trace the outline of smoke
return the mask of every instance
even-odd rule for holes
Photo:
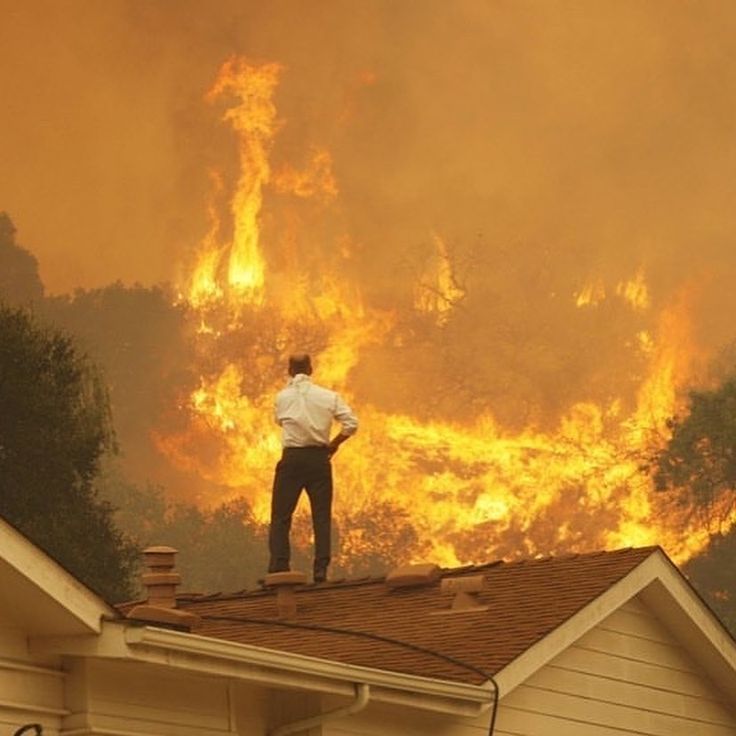
[[[184,0],[176,3],[113,0],[76,3],[72,12],[57,3],[36,1],[6,9],[0,35],[0,81],[6,113],[0,122],[0,206],[12,215],[52,294],[118,281],[148,285],[177,280],[207,228],[208,167],[237,164],[231,132],[220,120],[222,109],[203,101],[221,63],[232,54],[284,64],[276,101],[282,124],[272,155],[273,166],[305,165],[313,145],[331,151],[340,205],[328,213],[298,209],[291,242],[267,241],[276,228],[264,217],[264,252],[272,268],[294,259],[310,272],[335,259],[376,308],[407,304],[436,236],[443,237],[470,295],[439,344],[427,326],[399,324],[401,341],[409,331],[419,336],[404,353],[393,344],[366,356],[355,377],[366,399],[402,411],[396,391],[416,373],[417,361],[428,376],[460,376],[442,407],[445,414],[477,413],[477,397],[508,423],[525,424],[558,414],[575,398],[603,399],[633,388],[637,375],[632,336],[655,325],[656,314],[686,289],[697,287],[691,306],[697,336],[711,353],[732,340],[733,278],[736,263],[732,124],[736,99],[732,46],[736,9],[727,1],[671,4],[662,0],[554,3],[426,0],[420,3],[279,0],[270,2]],[[646,276],[652,310],[645,316],[615,297],[616,287],[640,272]],[[607,298],[595,307],[575,308],[575,298],[592,282],[600,283]],[[420,392],[409,392],[409,404],[432,400]],[[633,361],[633,373],[610,370]],[[272,192],[271,216],[282,213]],[[349,257],[339,255],[339,243],[348,243]]]
[[[666,290],[685,273],[715,257],[731,261],[727,243],[733,228],[731,123],[736,99],[730,45],[736,14],[731,3],[611,2],[607,3],[443,2],[217,2],[112,2],[78,2],[73,13],[53,2],[29,2],[4,11],[1,74],[5,108],[0,139],[3,168],[0,197],[43,265],[45,282],[54,291],[105,284],[118,279],[154,283],[171,279],[182,252],[196,241],[203,228],[202,193],[207,187],[204,166],[213,145],[212,111],[202,111],[202,97],[222,59],[235,52],[287,66],[277,104],[285,123],[277,155],[295,154],[307,140],[331,147],[350,233],[363,244],[374,276],[384,279],[397,247],[425,241],[433,228],[462,243],[481,233],[489,247],[516,244],[521,258],[529,242],[542,242],[556,252],[574,254],[578,266],[570,281],[603,271],[618,280],[643,262]]]

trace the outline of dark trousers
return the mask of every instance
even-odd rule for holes
[[[302,490],[306,490],[310,502],[315,543],[314,569],[325,571],[330,562],[331,552],[331,510],[333,486],[329,450],[325,447],[307,447],[303,448],[285,448],[276,468],[273,487],[269,536],[270,559],[269,572],[289,571],[290,551],[289,536],[293,515]]]

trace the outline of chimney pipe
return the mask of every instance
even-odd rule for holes
[[[177,550],[167,546],[150,546],[143,551],[144,563],[149,571],[142,575],[142,581],[147,589],[149,604],[165,608],[176,609],[176,588],[181,582],[181,575],[174,571],[175,561]]]
[[[145,549],[143,553],[144,563],[149,570],[142,575],[142,581],[147,590],[147,602],[134,607],[128,612],[127,618],[189,630],[200,621],[199,616],[176,608],[176,589],[181,581],[181,576],[174,570],[176,549],[166,546],[153,546]]]
[[[480,603],[475,594],[482,592],[485,588],[485,579],[482,574],[464,577],[446,578],[441,581],[441,592],[455,594],[449,609],[446,609],[442,612],[465,612],[487,610],[488,606]]]
[[[295,618],[297,613],[297,602],[294,590],[297,586],[305,584],[307,580],[306,574],[298,571],[288,571],[268,574],[264,580],[265,587],[272,587],[276,589],[276,604],[279,618],[284,619]]]

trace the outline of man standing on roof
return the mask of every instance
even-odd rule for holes
[[[358,421],[351,409],[338,394],[311,382],[312,367],[310,356],[306,354],[296,354],[289,357],[288,371],[291,378],[286,387],[277,394],[275,405],[275,419],[282,429],[283,454],[276,467],[273,488],[269,537],[270,560],[268,573],[289,571],[290,555],[289,536],[293,514],[302,490],[306,490],[310,502],[315,542],[314,567],[314,582],[325,582],[331,555],[331,508],[333,488],[331,458],[342,443],[357,431]],[[340,432],[330,440],[330,434],[333,421],[340,422]]]

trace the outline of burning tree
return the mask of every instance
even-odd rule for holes
[[[668,424],[672,434],[668,443],[655,457],[655,481],[659,491],[668,491],[681,507],[687,509],[707,527],[721,532],[728,529],[736,506],[736,377],[729,377],[718,389],[691,391],[688,409],[684,416],[675,416]]]
[[[339,189],[328,152],[314,148],[304,169],[272,164],[275,140],[287,123],[279,119],[274,98],[283,70],[278,64],[257,64],[235,57],[224,65],[206,100],[224,107],[223,118],[235,132],[240,169],[231,180],[215,171],[209,230],[181,287],[179,300],[187,311],[199,379],[180,400],[178,429],[159,428],[155,437],[161,453],[191,477],[197,501],[204,505],[245,495],[258,521],[267,521],[272,468],[280,449],[272,421],[272,396],[280,386],[285,355],[296,347],[316,355],[316,375],[361,409],[362,431],[336,460],[336,514],[343,541],[337,563],[346,566],[372,548],[395,549],[389,542],[411,527],[402,551],[405,558],[424,556],[449,565],[481,559],[660,542],[676,560],[685,560],[708,543],[709,531],[682,514],[669,514],[649,479],[639,472],[642,454],[667,435],[667,418],[676,411],[678,389],[687,379],[692,354],[686,297],[677,298],[654,315],[643,269],[612,284],[595,277],[568,295],[542,290],[551,278],[540,270],[535,298],[541,316],[577,324],[572,316],[608,315],[614,307],[632,316],[614,349],[627,351],[638,374],[631,399],[574,400],[543,430],[533,410],[516,430],[501,423],[481,388],[485,371],[478,356],[488,356],[492,329],[484,309],[503,289],[503,270],[490,279],[485,269],[472,269],[468,280],[457,278],[457,262],[440,234],[433,234],[431,251],[419,279],[409,286],[404,302],[377,305],[364,297],[353,261],[357,242],[338,227],[332,229],[331,258],[322,258],[312,239],[331,231],[320,223],[337,207]],[[499,325],[508,331],[506,352],[497,360],[508,366],[504,386],[522,396],[523,367],[540,360],[541,337],[550,326],[541,318],[536,336],[524,333],[513,314]],[[378,506],[394,509],[368,542],[354,521]],[[393,404],[379,400],[383,394],[360,367],[361,362],[384,367],[379,380],[390,381]],[[479,348],[451,361],[445,345],[458,345],[468,331],[476,335]],[[463,411],[440,410],[439,396],[463,395]],[[443,370],[431,361],[436,353],[449,359]],[[561,396],[574,396],[572,385],[562,387]],[[481,288],[491,289],[489,298],[478,299]],[[413,370],[397,376],[399,363]],[[493,395],[503,395],[503,381]]]

